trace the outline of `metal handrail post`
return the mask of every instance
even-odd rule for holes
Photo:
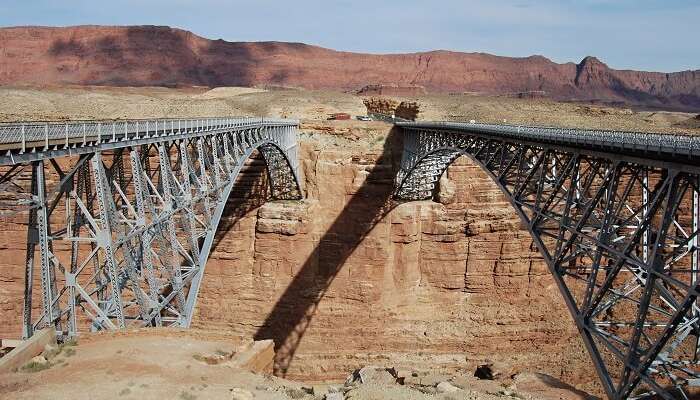
[[[24,153],[26,152],[26,134],[25,130],[26,130],[25,124],[22,124],[21,129],[22,147],[22,148],[21,152]]]

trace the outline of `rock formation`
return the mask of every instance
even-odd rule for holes
[[[363,99],[363,102],[367,110],[368,115],[392,116],[407,120],[416,120],[420,113],[420,106],[417,102],[401,101],[383,97],[372,97]]]
[[[465,158],[450,167],[442,184],[440,198],[445,204],[428,201],[386,206],[396,165],[396,148],[388,143],[383,150],[368,150],[366,145],[345,144],[340,148],[326,149],[320,142],[304,141],[302,155],[307,199],[302,202],[268,202],[259,209],[237,217],[213,253],[201,291],[195,325],[272,339],[279,345],[275,372],[299,380],[343,379],[346,371],[372,364],[388,364],[399,369],[454,372],[460,371],[471,376],[479,365],[501,363],[516,371],[542,371],[572,383],[596,388],[589,361],[549,272],[515,213],[487,175]]]
[[[370,97],[363,99],[363,103],[367,109],[367,114],[377,114],[388,115],[390,116],[395,114],[396,109],[400,103],[399,101],[387,98],[381,97]]]
[[[116,27],[96,26],[80,26],[64,28],[29,27],[0,28],[0,85],[52,85],[61,84],[139,86],[278,86],[341,90],[355,92],[368,85],[387,90],[423,87],[427,92],[442,93],[475,92],[485,94],[541,93],[555,100],[591,101],[683,110],[696,110],[700,108],[700,71],[665,73],[613,70],[594,57],[587,57],[580,63],[557,64],[544,57],[509,58],[480,53],[464,53],[441,51],[407,54],[377,55],[341,52],[298,43],[264,42],[254,43],[204,39],[184,30],[151,26]]]
[[[395,111],[395,115],[399,118],[414,121],[419,117],[420,111],[420,105],[416,102],[408,102],[404,101],[399,104]]]

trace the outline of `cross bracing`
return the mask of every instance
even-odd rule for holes
[[[275,199],[298,199],[302,197],[299,175],[295,121],[253,118],[212,118],[187,120],[110,121],[66,123],[35,123],[0,125],[0,161],[3,171],[0,185],[13,196],[3,199],[3,210],[27,216],[27,235],[24,316],[24,337],[30,337],[37,328],[54,327],[63,338],[71,337],[86,329],[97,330],[150,326],[173,326],[188,327],[191,323],[199,289],[217,229],[229,195],[245,161],[258,151],[266,163],[271,197]],[[41,295],[32,294],[37,280]]]
[[[472,159],[487,172],[515,208],[547,263],[591,357],[600,380],[609,398],[653,397],[667,399],[687,399],[694,395],[700,382],[700,367],[698,363],[700,328],[698,241],[700,217],[700,139],[686,136],[455,123],[398,123],[403,130],[404,150],[401,167],[396,177],[395,197],[400,200],[424,200],[434,197],[440,177],[453,161],[463,155]]]

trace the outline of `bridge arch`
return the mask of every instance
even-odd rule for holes
[[[230,181],[222,192],[221,198],[215,209],[211,229],[209,229],[202,245],[199,263],[202,269],[193,282],[187,297],[187,307],[188,311],[185,327],[189,327],[192,321],[199,290],[205,271],[206,264],[211,253],[216,235],[229,198],[244,164],[257,150],[265,161],[271,199],[276,200],[298,200],[302,198],[302,187],[296,160],[292,160],[287,152],[277,142],[269,140],[263,140],[249,146],[241,155],[234,169],[231,173]],[[293,157],[298,156],[294,151]]]
[[[663,142],[672,138],[649,135],[646,151],[654,153],[642,158],[639,150],[623,151],[605,142],[600,148],[570,141],[563,142],[556,135],[572,133],[532,128],[485,126],[474,124],[407,123],[401,125],[404,133],[404,155],[395,183],[395,197],[399,200],[425,200],[433,198],[438,181],[450,164],[464,154],[490,176],[514,208],[546,262],[580,333],[604,389],[610,399],[623,399],[646,392],[665,399],[683,398],[689,395],[700,373],[697,356],[700,331],[698,324],[698,241],[700,184],[696,157],[664,156]],[[601,136],[614,139],[625,133],[600,132]],[[590,131],[581,131],[580,136],[589,135]]]
[[[24,318],[24,337],[30,337],[35,329],[54,326],[60,336],[71,337],[87,326],[94,330],[147,326],[189,326],[214,237],[229,195],[246,160],[258,150],[266,163],[272,199],[301,199],[303,194],[299,173],[296,121],[253,118],[213,118],[190,120],[96,121],[73,123],[35,123],[0,125],[0,163],[4,169],[0,182],[7,182],[18,175],[26,175],[25,187],[16,186],[28,197],[29,230],[27,252]],[[32,291],[36,274],[41,282],[41,314],[33,316]]]

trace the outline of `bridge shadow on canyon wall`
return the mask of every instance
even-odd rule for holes
[[[310,325],[318,307],[335,278],[342,269],[348,259],[373,229],[396,205],[392,200],[393,185],[387,182],[387,171],[396,172],[401,159],[402,141],[400,130],[394,127],[389,133],[374,166],[369,172],[364,182],[348,201],[329,227],[279,299],[254,336],[256,340],[273,339],[276,347],[276,355],[274,370],[276,376],[285,376],[304,335]]]
[[[214,254],[227,234],[235,228],[238,221],[270,200],[271,196],[265,160],[260,152],[256,151],[245,161],[245,165],[241,170],[229,196],[212,245],[211,253]]]

